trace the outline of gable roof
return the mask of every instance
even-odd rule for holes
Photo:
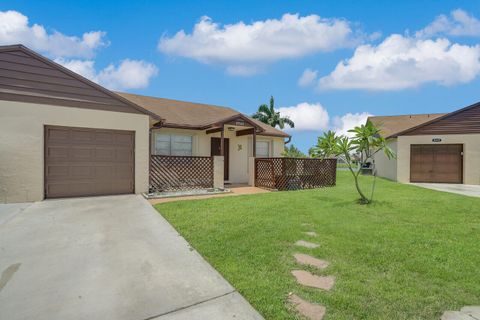
[[[93,109],[142,114],[146,114],[160,121],[160,116],[149,111],[66,68],[22,45],[10,45],[8,46],[0,46],[0,100],[14,101]]]
[[[434,134],[459,134],[480,133],[480,102],[478,102],[461,109],[448,113],[436,118],[404,130],[395,134],[395,137],[402,135],[411,135]]]
[[[164,119],[162,123],[163,127],[179,128],[200,130],[208,128],[216,124],[224,122],[239,116],[243,117],[260,128],[260,135],[266,135],[284,137],[291,137],[288,134],[241,113],[231,108],[199,103],[195,103],[189,102],[141,95],[119,92],[117,94],[160,116]]]
[[[386,116],[373,116],[366,119],[382,129],[381,130],[382,136],[387,138],[391,138],[396,137],[399,133],[411,128],[436,119],[445,115],[444,113],[439,113],[435,114],[416,114],[408,115]]]

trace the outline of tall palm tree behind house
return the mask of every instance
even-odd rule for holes
[[[270,101],[270,105],[263,104],[258,107],[258,111],[251,117],[258,120],[273,127],[277,126],[281,129],[284,129],[285,125],[289,125],[292,128],[294,128],[294,122],[288,117],[282,117],[279,112],[275,111],[274,104],[274,98],[275,97],[271,96]]]

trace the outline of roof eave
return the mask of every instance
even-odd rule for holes
[[[478,102],[457,110],[446,114],[437,118],[431,120],[420,124],[416,126],[407,129],[399,132],[394,135],[391,136],[393,137],[397,137],[403,135],[404,135],[417,129],[447,118],[452,116],[470,109],[476,107],[480,106],[480,102]]]
[[[36,52],[21,44],[13,44],[15,45],[0,46],[0,52],[17,51],[19,50],[57,69],[60,69],[60,71],[81,81],[110,96],[115,99],[119,100],[130,106],[140,112],[148,115],[155,119],[160,121],[164,120],[158,115],[145,109],[138,105],[105,88],[82,76],[57,63],[47,58]]]

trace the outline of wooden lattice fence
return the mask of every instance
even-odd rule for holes
[[[258,187],[281,190],[293,190],[317,188],[331,186],[335,186],[336,182],[336,159],[290,158],[280,158],[255,158],[255,185]]]
[[[151,155],[150,168],[150,192],[175,191],[180,190],[213,188],[214,179],[213,166],[213,157],[183,156],[171,156]]]

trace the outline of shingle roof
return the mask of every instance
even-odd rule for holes
[[[164,126],[176,126],[195,129],[200,129],[206,126],[211,125],[233,116],[242,114],[231,108],[205,104],[182,101],[141,95],[119,92],[115,93],[156,114],[162,118]],[[260,135],[267,135],[283,137],[290,137],[287,133],[267,125],[257,120],[246,116],[264,130]]]
[[[387,138],[393,136],[398,133],[435,119],[445,115],[445,113],[437,113],[435,114],[417,114],[409,115],[387,116],[375,116],[369,117],[367,121],[371,121],[374,125],[381,127],[382,135]]]

